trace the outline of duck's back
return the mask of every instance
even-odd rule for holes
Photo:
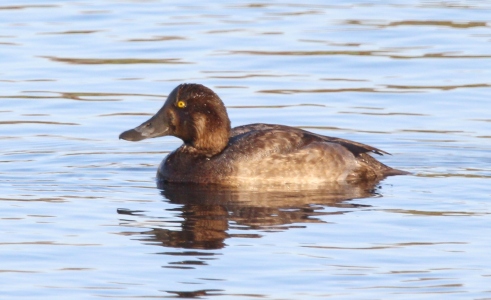
[[[184,145],[169,155],[160,165],[158,175],[159,179],[171,182],[217,183],[228,185],[282,183],[311,184],[336,181],[348,181],[371,180],[391,175],[397,175],[399,171],[386,166],[370,156],[367,152],[384,153],[380,150],[366,145],[346,140],[319,135],[299,129],[280,125],[260,124],[250,124],[232,129],[231,136],[228,146],[219,154],[209,158],[193,154],[193,147]]]

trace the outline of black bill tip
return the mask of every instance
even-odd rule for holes
[[[121,139],[129,141],[139,141],[145,139],[145,137],[139,132],[134,129],[129,130],[125,131],[119,135],[119,139]]]

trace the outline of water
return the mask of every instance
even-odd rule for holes
[[[2,299],[174,298],[303,299],[412,299],[416,298],[491,299],[490,223],[491,131],[490,103],[491,62],[490,1],[313,1],[302,3],[275,1],[198,3],[194,1],[3,1],[0,5],[0,88],[0,229],[0,294]],[[169,137],[130,143],[116,139],[120,133],[141,123],[160,108],[168,93],[181,82],[199,82],[215,90],[226,103],[233,126],[257,122],[280,123],[369,144],[394,154],[380,158],[385,164],[413,172],[413,176],[390,177],[377,185],[373,193],[364,193],[355,188],[332,191],[226,191],[181,187],[156,188],[155,171],[165,154],[181,145],[179,140]]]

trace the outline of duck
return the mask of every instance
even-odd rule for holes
[[[129,141],[140,141],[146,139],[167,136],[173,136],[182,140],[183,144],[164,158],[157,169],[157,180],[161,182],[174,183],[211,184],[229,186],[238,186],[252,184],[317,184],[337,182],[347,182],[351,183],[380,180],[388,176],[409,174],[408,172],[389,167],[375,159],[371,154],[390,154],[372,146],[345,139],[321,135],[298,128],[283,125],[259,123],[244,125],[232,128],[224,103],[216,93],[204,85],[193,83],[182,83],[172,90],[161,109],[152,117],[135,128],[122,132],[118,138]]]

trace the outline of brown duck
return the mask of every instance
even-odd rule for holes
[[[379,180],[387,176],[408,174],[407,172],[388,167],[369,155],[370,152],[381,155],[387,152],[367,145],[348,140],[320,135],[300,129],[282,125],[262,124],[252,124],[231,128],[226,108],[220,98],[211,89],[199,84],[181,84],[171,92],[162,108],[151,118],[137,127],[122,133],[118,138],[130,141],[139,141],[144,139],[170,135],[182,139],[184,144],[164,158],[158,169],[157,178],[162,181],[237,186],[251,184],[319,184],[333,182],[354,182]]]

